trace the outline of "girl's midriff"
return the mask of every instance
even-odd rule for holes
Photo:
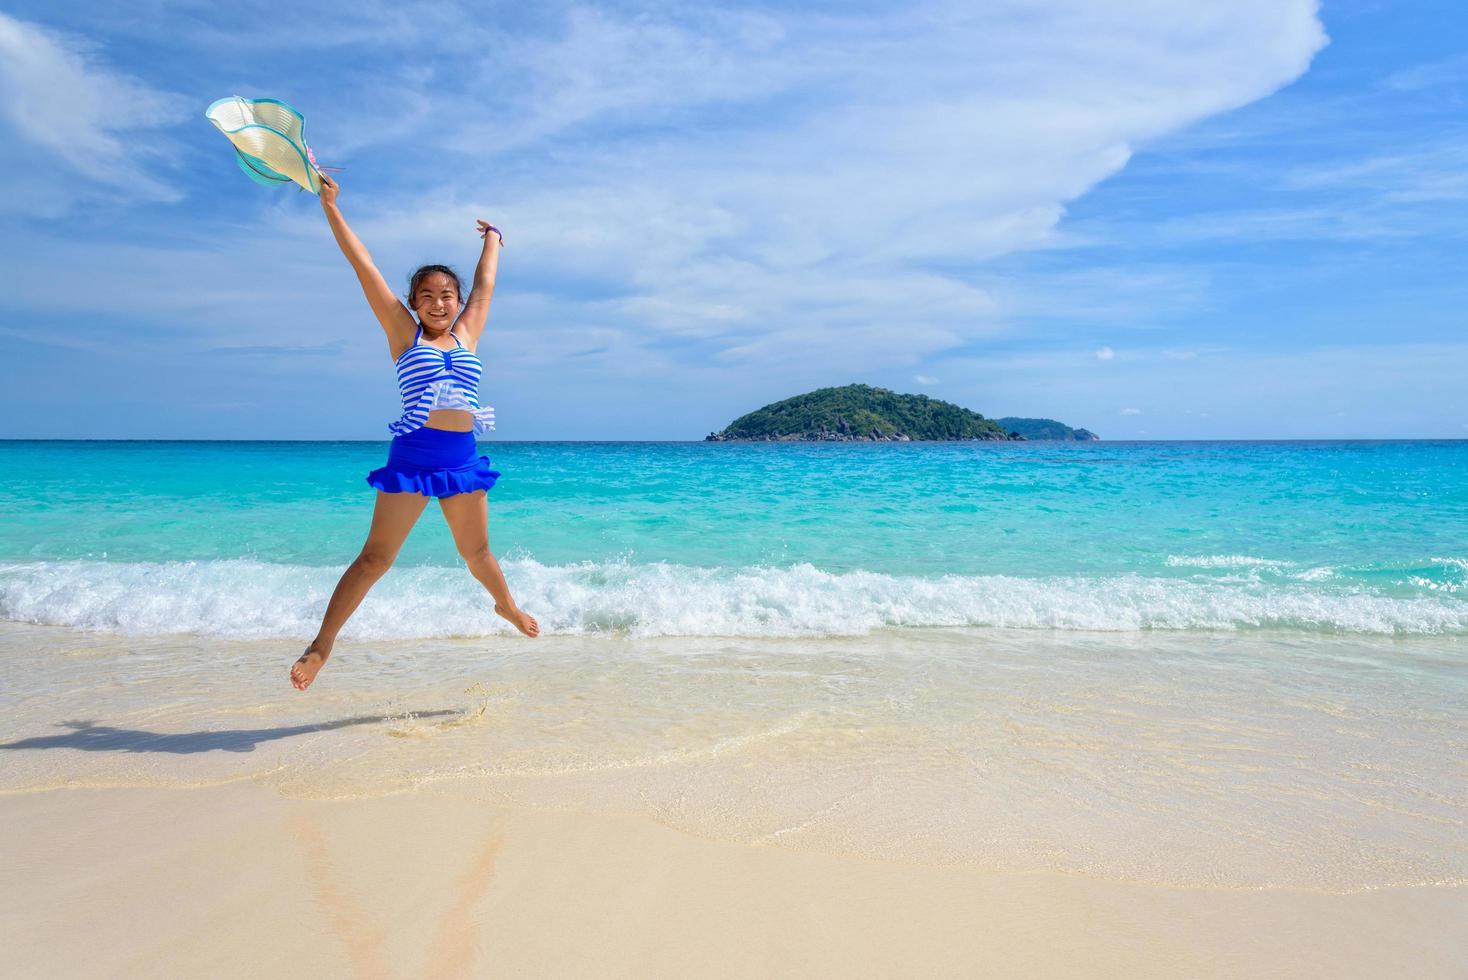
[[[430,428],[456,432],[467,432],[473,429],[474,417],[470,412],[457,409],[435,409],[430,411],[423,426]]]

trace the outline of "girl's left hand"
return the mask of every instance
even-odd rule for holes
[[[477,220],[478,230],[482,238],[488,241],[491,232],[497,237],[500,245],[503,246],[504,242],[503,236],[499,229],[483,220]]]
[[[323,208],[335,207],[339,191],[339,186],[336,181],[326,174],[318,170],[317,174],[319,179],[319,199]]]

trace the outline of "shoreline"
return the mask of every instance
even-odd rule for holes
[[[451,787],[497,805],[635,815],[705,839],[995,874],[1046,872],[1177,887],[1293,888],[1345,895],[1385,887],[1468,884],[1463,798],[1455,762],[1468,735],[1461,699],[1461,643],[1331,638],[931,632],[810,640],[548,637],[531,650],[515,638],[346,642],[306,696],[287,688],[288,651],[279,642],[121,636],[12,625],[0,629],[0,684],[9,705],[0,733],[1,791],[208,789],[251,784],[300,801],[367,799]]]
[[[0,854],[6,909],[0,936],[13,968],[25,975],[461,975],[638,977],[1175,976],[1375,977],[1410,972],[1421,978],[1461,976],[1468,967],[1468,945],[1453,936],[1468,915],[1468,887],[1407,886],[1345,895],[1150,885],[1051,872],[983,872],[707,839],[635,815],[509,805],[486,799],[467,783],[444,782],[392,796],[335,801],[291,799],[251,783],[191,789],[68,789],[0,796]]]

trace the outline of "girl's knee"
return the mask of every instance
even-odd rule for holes
[[[470,564],[486,562],[493,557],[487,542],[474,546],[458,548],[461,559]]]
[[[396,557],[395,553],[390,553],[365,548],[356,560],[355,564],[363,571],[369,574],[380,576],[386,573],[392,565]]]

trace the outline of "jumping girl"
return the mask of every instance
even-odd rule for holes
[[[317,636],[289,671],[294,687],[305,691],[327,660],[339,632],[370,589],[388,570],[431,496],[437,498],[459,552],[473,575],[494,596],[494,610],[529,638],[539,635],[537,620],[518,608],[488,544],[487,493],[499,476],[486,457],[477,455],[476,435],[493,429],[493,409],[479,405],[477,390],[483,366],[475,351],[486,322],[503,239],[497,229],[480,219],[477,226],[484,243],[467,303],[458,276],[445,265],[427,265],[412,274],[408,298],[412,312],[395,296],[337,207],[338,183],[321,174],[320,201],[337,242],[356,273],[367,300],[384,331],[395,362],[404,414],[388,427],[393,434],[386,466],[368,473],[366,481],[378,491],[367,542],[336,585]]]

